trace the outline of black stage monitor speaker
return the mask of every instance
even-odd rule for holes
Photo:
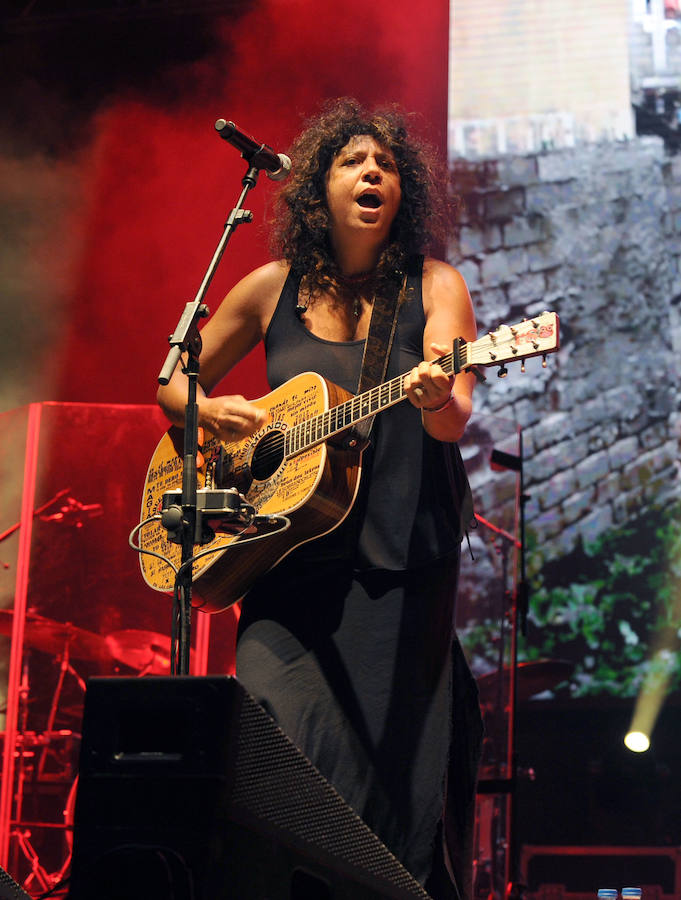
[[[31,900],[31,896],[23,890],[19,884],[0,866],[0,900]]]
[[[74,818],[71,900],[371,900],[419,898],[429,900],[425,891],[233,677],[96,678],[89,681],[85,702],[79,778]]]

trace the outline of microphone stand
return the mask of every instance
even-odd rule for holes
[[[525,900],[525,886],[519,881],[518,860],[519,843],[517,833],[518,815],[516,797],[518,774],[518,763],[516,749],[517,708],[518,694],[518,645],[519,633],[525,638],[527,631],[528,597],[529,599],[526,570],[525,504],[529,498],[525,493],[524,472],[523,433],[518,429],[518,455],[493,449],[490,459],[493,468],[504,469],[517,472],[516,497],[519,519],[519,539],[515,540],[508,534],[518,551],[519,561],[519,576],[512,595],[511,614],[509,674],[509,704],[507,742],[508,777],[503,785],[499,783],[508,797],[506,818],[507,824],[507,862],[506,869],[508,880],[504,889],[504,900]],[[503,684],[503,665],[500,669],[500,684]],[[481,520],[488,528],[490,523]],[[502,530],[493,528],[497,533]]]
[[[202,515],[197,506],[198,407],[196,400],[199,371],[199,360],[202,344],[197,321],[208,316],[209,311],[203,300],[227,245],[238,224],[252,222],[252,213],[242,208],[248,192],[256,186],[262,166],[258,165],[258,151],[248,156],[242,154],[248,163],[248,169],[242,180],[242,190],[236,205],[229,214],[220,240],[205,274],[194,300],[187,303],[175,331],[169,338],[170,349],[158,378],[160,385],[168,384],[183,353],[188,355],[182,370],[188,380],[188,395],[184,420],[183,468],[180,522],[173,522],[173,541],[181,544],[181,563],[176,579],[173,607],[171,661],[171,674],[188,675],[189,671],[191,630],[192,561],[194,545],[204,541]]]
[[[512,614],[511,677],[509,728],[509,756],[511,761],[513,788],[509,820],[509,839],[510,877],[507,893],[508,900],[524,900],[526,887],[520,880],[519,864],[519,841],[517,831],[518,816],[517,801],[518,761],[516,749],[517,710],[518,692],[518,637],[520,632],[524,639],[527,635],[527,621],[529,602],[529,593],[526,572],[525,506],[530,497],[525,493],[524,472],[523,433],[519,428],[517,464],[515,468],[518,474],[519,542],[519,579],[516,585]]]

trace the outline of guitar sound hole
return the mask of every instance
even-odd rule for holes
[[[275,473],[282,463],[284,458],[284,434],[278,431],[274,431],[265,435],[258,443],[254,451],[250,467],[252,476],[255,480],[264,481],[268,479]]]

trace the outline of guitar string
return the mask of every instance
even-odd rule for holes
[[[300,453],[349,428],[354,424],[399,402],[406,396],[403,389],[403,374],[389,381],[368,390],[289,428],[284,432],[280,431],[264,438],[268,443],[258,455],[258,461],[266,467],[271,466],[275,460]],[[462,342],[459,347],[459,363],[461,367],[474,362],[469,358],[471,349],[479,355],[478,364],[495,364],[498,351],[515,337],[512,332],[509,337],[500,338],[498,332],[485,335],[472,343]],[[446,370],[453,370],[453,351],[434,360]],[[517,355],[519,360],[528,354]],[[508,358],[498,363],[513,361]]]
[[[276,459],[300,453],[317,445],[332,436],[348,429],[354,424],[399,402],[406,396],[403,387],[404,373],[389,381],[368,390],[289,428],[286,432],[279,432],[258,455],[258,460],[266,467],[271,466]],[[447,371],[452,371],[454,367],[454,350],[434,360]],[[468,363],[468,351],[472,345],[467,342],[461,341],[458,348],[460,367]],[[491,339],[487,336],[480,341],[475,341],[476,346],[492,344]]]
[[[399,402],[406,396],[403,387],[404,373],[359,395],[354,396],[343,402],[308,419],[272,436],[265,447],[258,455],[258,461],[265,467],[271,467],[276,460],[300,453],[349,428],[354,424]],[[470,362],[468,358],[472,344],[462,341],[459,345],[459,364],[461,368]],[[452,371],[454,367],[454,351],[433,360],[447,370]],[[489,334],[474,343],[481,352],[496,345]]]
[[[318,414],[303,422],[292,426],[286,432],[277,432],[268,440],[266,435],[267,446],[258,454],[258,461],[266,466],[279,458],[297,454],[322,442],[335,434],[345,431],[357,422],[401,401],[406,395],[403,388],[404,375],[400,375],[359,395],[354,396],[333,407]],[[436,361],[446,369],[453,369],[453,352],[441,357]],[[460,359],[465,355],[465,344],[460,346]]]

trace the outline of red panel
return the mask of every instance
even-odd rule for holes
[[[8,860],[6,842],[0,848],[11,875],[23,882],[29,871],[28,857],[35,851],[41,860],[37,885],[45,890],[68,856],[66,809],[75,779],[85,681],[89,676],[118,674],[143,676],[150,667],[153,674],[170,674],[161,661],[167,659],[171,621],[171,599],[148,588],[141,578],[137,554],[128,547],[128,534],[139,519],[145,470],[165,425],[160,409],[144,405],[33,404],[29,416],[22,410],[0,416],[0,432],[11,441],[0,441],[0,471],[4,471],[8,503],[0,524],[0,533],[8,531],[19,517],[17,495],[21,493],[23,464],[19,426],[25,427],[27,465],[23,483],[22,528],[2,544],[0,587],[6,609],[0,610],[0,635],[13,637],[8,689],[7,722],[0,749],[16,747],[15,755],[3,754],[4,775],[13,788],[2,791],[0,834],[7,840],[9,818],[19,822],[11,829]],[[233,673],[235,615],[210,616],[211,630],[207,671],[212,674]],[[192,617],[195,644],[208,617],[199,613]],[[11,588],[17,581],[15,615],[11,615]],[[26,620],[18,621],[25,608]]]

